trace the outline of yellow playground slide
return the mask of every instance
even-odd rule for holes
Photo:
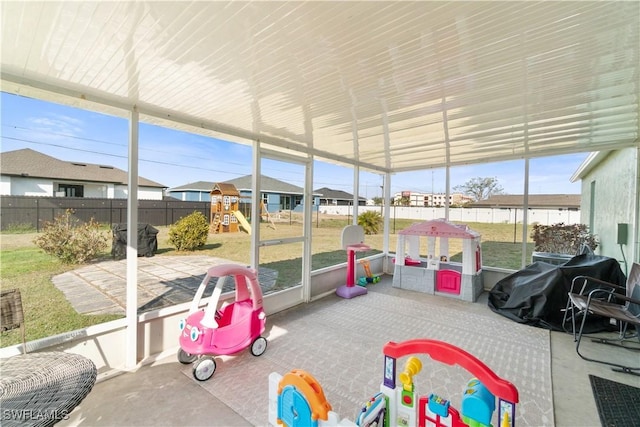
[[[237,218],[240,224],[248,234],[251,234],[251,226],[247,220],[244,216],[240,211],[233,211],[233,215]]]

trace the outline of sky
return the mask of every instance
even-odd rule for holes
[[[30,148],[61,160],[113,166],[127,171],[128,121],[124,119],[2,92],[0,98],[1,152]],[[146,124],[139,123],[139,175],[168,187],[175,187],[199,181],[220,182],[252,174],[252,147]],[[580,182],[571,183],[570,178],[589,153],[530,159],[529,194],[579,194],[581,190]],[[495,177],[506,194],[524,194],[524,160],[453,167],[450,172],[452,191],[455,186],[463,185],[473,178]],[[391,175],[391,193],[406,191],[426,193],[445,193],[446,187],[444,168]],[[314,189],[325,187],[352,193],[353,169],[317,161],[314,165]],[[266,160],[262,166],[262,174],[302,187],[304,183],[303,167]],[[382,176],[372,173],[360,172],[360,196],[369,198],[382,196]]]

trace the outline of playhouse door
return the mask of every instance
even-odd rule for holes
[[[437,275],[436,291],[440,292],[444,292],[459,295],[461,286],[461,275],[458,271],[446,270],[438,270]]]

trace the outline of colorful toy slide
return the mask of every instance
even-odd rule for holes
[[[233,215],[237,218],[241,225],[250,236],[251,233],[251,226],[244,216],[240,211],[233,211]]]

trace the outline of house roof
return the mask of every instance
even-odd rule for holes
[[[268,192],[284,194],[304,194],[304,189],[302,188],[277,179],[262,175],[260,183],[260,188],[262,192]],[[236,186],[239,191],[252,192],[252,175],[247,175],[245,176],[226,181],[225,182]]]
[[[577,194],[534,194],[528,196],[528,208],[546,208],[580,209],[581,195]],[[491,207],[514,208],[522,208],[524,204],[524,195],[493,195],[487,199],[469,204],[473,207]]]
[[[126,185],[128,181],[128,176],[127,172],[112,166],[78,162],[63,161],[31,149],[22,149],[0,153],[0,175],[15,176],[84,182],[108,183]],[[166,186],[142,177],[138,177],[138,186],[166,188]]]
[[[640,64],[640,1],[499,1],[351,1],[347,2],[193,1],[80,2],[18,1],[2,3],[3,24],[0,28],[2,91],[126,117],[135,109],[141,121],[244,144],[260,141],[261,148],[305,159],[310,157],[381,174],[572,153],[608,150],[638,145],[640,98],[638,79]]]
[[[185,184],[180,186],[172,187],[167,190],[168,193],[174,192],[189,191],[204,191],[209,192],[213,187],[217,183],[206,181],[196,181],[196,182]]]
[[[285,194],[303,194],[304,190],[303,188],[266,176],[262,175],[260,186],[261,191],[265,192]],[[196,181],[198,182],[191,183],[176,187],[170,188],[168,192],[174,192],[190,190],[197,191],[204,191],[208,192],[218,183],[203,181]],[[222,183],[234,185],[238,191],[251,192],[252,190],[252,175],[248,175],[222,182]]]
[[[313,191],[315,194],[319,195],[321,199],[346,200],[353,200],[353,194],[340,190],[335,190],[325,187]],[[366,197],[359,197],[359,200],[366,200]]]
[[[570,178],[570,182],[575,182],[582,179],[586,176],[601,162],[610,154],[610,151],[606,151],[592,152],[581,164],[578,168],[573,174]]]

